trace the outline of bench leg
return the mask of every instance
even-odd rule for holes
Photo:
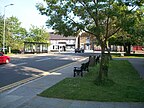
[[[83,71],[77,71],[76,70],[72,71],[74,72],[73,78],[74,77],[77,75],[75,74],[80,75],[81,75],[82,78],[83,76]]]
[[[89,72],[89,68],[87,68],[87,72]]]

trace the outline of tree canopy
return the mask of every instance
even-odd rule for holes
[[[100,44],[104,48],[106,45],[106,41],[112,36],[116,33],[121,30],[126,32],[129,34],[136,34],[136,29],[135,31],[136,26],[143,16],[144,16],[142,7],[144,6],[144,1],[134,0],[44,0],[46,4],[47,5],[40,3],[36,5],[38,10],[40,11],[42,15],[44,15],[48,16],[47,25],[48,27],[52,27],[55,30],[60,34],[64,34],[64,36],[77,35],[78,31],[81,30],[93,35],[96,36],[96,37]]]
[[[25,41],[32,42],[42,42],[47,43],[49,38],[49,34],[45,28],[43,27],[39,27],[32,25],[31,26],[30,30],[29,28],[29,33],[28,34],[26,39],[25,37]]]
[[[48,17],[47,26],[49,26],[56,30],[61,34],[65,34],[65,36],[71,35],[78,31],[80,29],[95,35],[97,36],[101,34],[109,35],[108,36],[108,37],[112,35],[116,32],[121,28],[127,30],[130,26],[134,25],[137,17],[138,15],[140,18],[141,12],[139,6],[143,6],[143,1],[133,0],[43,0],[45,1],[47,5],[42,4],[38,4],[37,7],[41,13],[43,15],[47,15]]]
[[[21,23],[17,17],[12,16],[12,17],[7,18],[6,21],[6,45],[12,48],[13,49],[22,49],[23,47],[23,43],[24,39],[26,36],[27,32],[25,28],[21,27]]]

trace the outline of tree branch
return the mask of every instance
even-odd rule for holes
[[[106,22],[106,33],[105,38],[107,39],[108,38],[109,26],[109,17],[108,15]]]
[[[92,18],[94,21],[97,27],[97,21],[94,14],[93,14],[91,10],[89,10],[88,5],[87,6],[85,1],[82,2],[81,0],[77,0],[83,5],[84,8],[85,6],[86,10]]]
[[[108,35],[108,38],[118,32],[121,28],[120,27],[115,30],[115,31]]]

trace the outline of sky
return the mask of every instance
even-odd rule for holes
[[[0,15],[4,15],[4,6],[11,4],[15,4],[10,6],[9,6],[5,8],[5,16],[6,18],[9,17],[13,16],[18,18],[20,22],[22,22],[21,26],[27,29],[28,31],[31,26],[32,25],[39,26],[37,27],[45,26],[43,27],[47,28],[45,23],[47,19],[47,16],[41,15],[40,16],[40,12],[36,9],[35,5],[37,4],[35,3],[40,3],[44,1],[42,0],[0,0]],[[51,29],[48,29],[46,30],[51,31]]]

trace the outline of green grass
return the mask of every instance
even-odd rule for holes
[[[144,80],[140,79],[138,74],[132,66],[128,61],[122,61],[112,60],[110,63],[109,74],[109,78],[114,81],[114,84],[112,85],[102,86],[98,86],[95,84],[95,80],[98,74],[98,68],[99,66],[92,67],[90,68],[90,72],[84,75],[84,77],[68,78],[65,79],[48,89],[42,92],[39,96],[55,98],[69,99],[78,100],[98,101],[111,102],[144,102]]]
[[[124,54],[124,56],[122,56],[118,53],[114,54],[111,54],[113,58],[144,58],[144,54],[129,54],[131,55]]]

